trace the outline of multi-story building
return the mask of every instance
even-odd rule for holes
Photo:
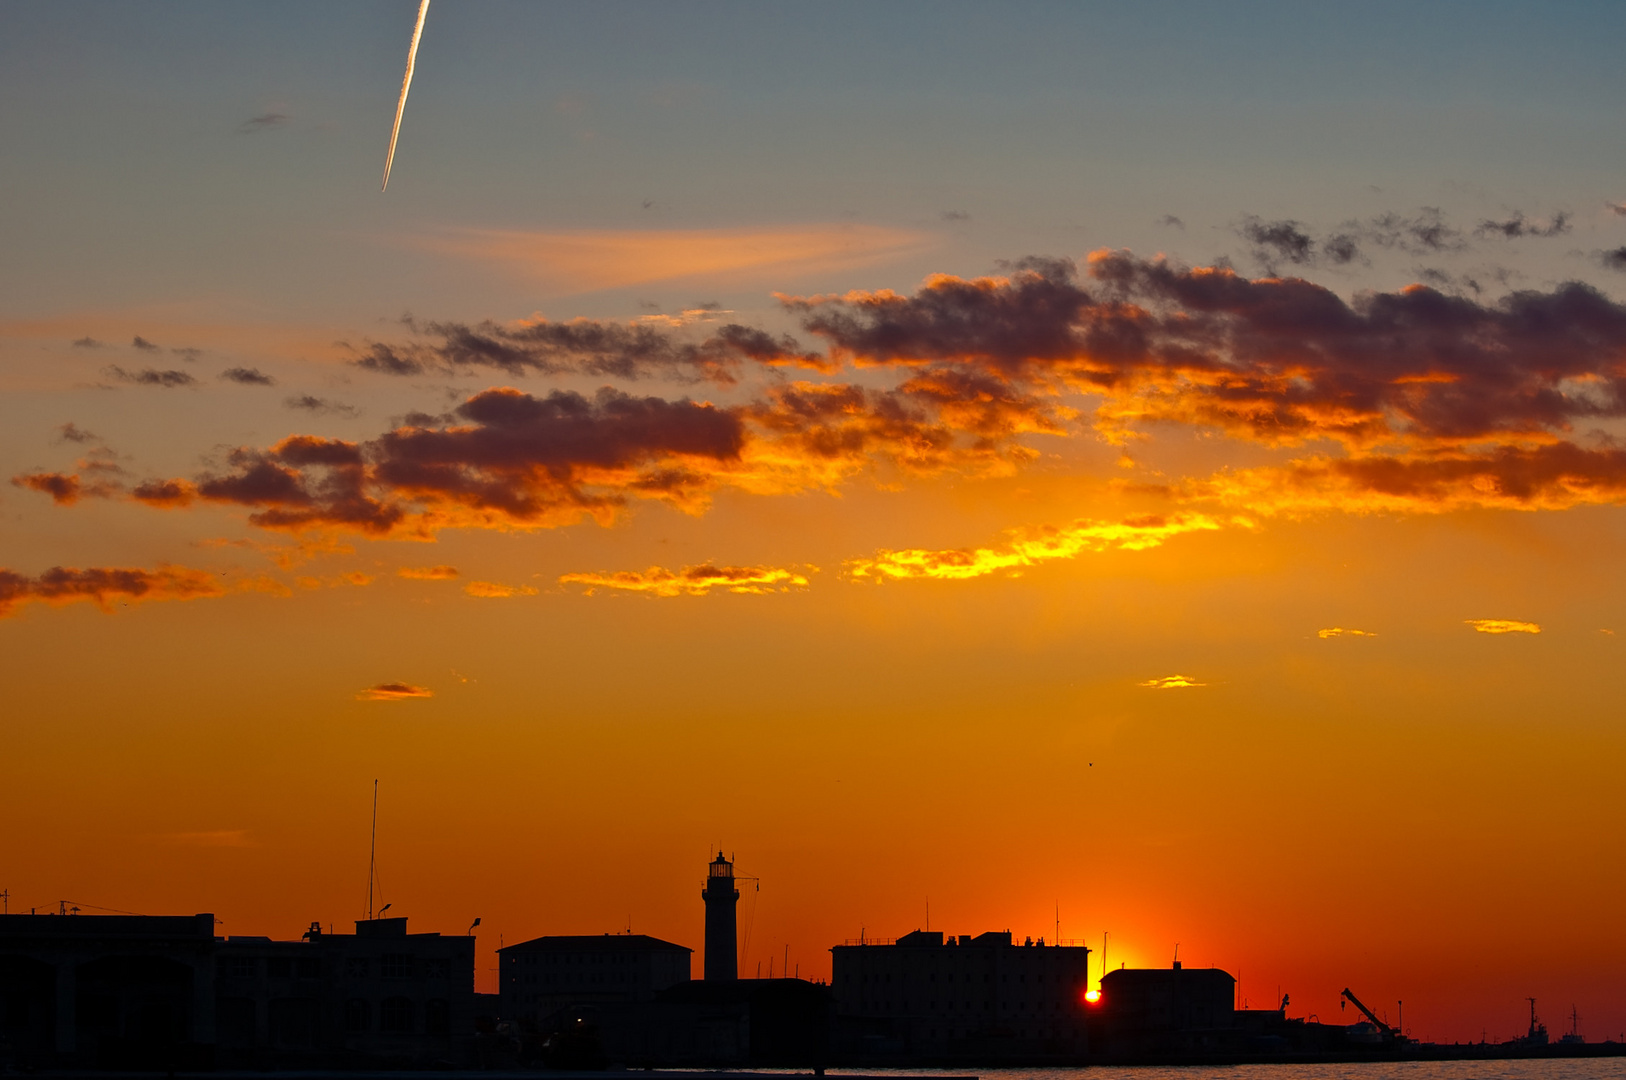
[[[532,1028],[566,1006],[649,1001],[661,990],[690,980],[691,951],[685,947],[642,934],[605,934],[597,936],[545,936],[499,949],[500,995],[499,1011],[502,1018]]]
[[[253,1066],[385,1063],[406,1065],[465,1061],[473,1033],[474,938],[407,933],[405,918],[358,921],[355,934],[329,934],[314,924],[301,941],[276,941],[266,937],[216,938],[212,914],[187,917],[40,915],[0,915],[0,1069],[12,1065],[168,1069],[201,1067],[210,1064]]]
[[[1196,1051],[1232,1043],[1227,1030],[1236,1027],[1235,980],[1229,973],[1217,968],[1184,968],[1177,959],[1170,968],[1112,970],[1102,978],[1099,1004],[1105,1045],[1101,1049],[1112,1054]],[[1268,1010],[1268,1018],[1276,1023],[1285,1019],[1282,1010]]]
[[[473,1033],[475,938],[427,933],[408,934],[405,917],[356,921],[354,934],[330,934],[314,923],[300,941],[277,941],[261,937],[229,937],[217,945],[215,983],[220,1058],[244,1062],[304,1055],[386,1060],[409,1064],[458,1060],[467,1056],[463,1045]]]
[[[992,1058],[1046,1060],[1079,1059],[1088,1051],[1084,999],[1090,950],[1082,945],[1046,945],[1043,939],[1014,944],[1009,931],[946,938],[942,933],[917,931],[888,944],[854,943],[833,947],[833,991],[838,1015],[855,1022],[846,1025],[853,1051],[877,1057],[906,1056],[912,1059]]]

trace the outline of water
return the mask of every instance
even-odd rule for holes
[[[1325,1064],[1255,1064],[1228,1066],[1095,1066],[1086,1068],[1038,1069],[888,1070],[873,1069],[829,1070],[831,1077],[846,1072],[869,1075],[958,1076],[976,1075],[981,1080],[1626,1080],[1626,1058],[1329,1063]]]

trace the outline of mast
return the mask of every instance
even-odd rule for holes
[[[373,918],[374,886],[376,875],[376,831],[378,788],[378,780],[375,778],[372,815],[367,912],[367,918],[370,922]]]

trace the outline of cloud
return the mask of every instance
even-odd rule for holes
[[[1173,689],[1194,688],[1207,686],[1208,684],[1195,681],[1187,676],[1177,674],[1136,683],[1140,687],[1156,689]]]
[[[1001,278],[933,277],[911,297],[887,291],[785,300],[807,331],[828,341],[832,353],[857,366],[980,372],[1028,394],[1076,393],[1095,397],[1094,427],[1113,442],[1134,438],[1155,425],[1179,425],[1283,449],[1325,439],[1342,447],[1349,459],[1321,470],[1345,487],[1364,478],[1378,483],[1409,469],[1466,482],[1454,495],[1471,501],[1475,474],[1495,473],[1486,506],[1569,493],[1577,501],[1618,498],[1622,462],[1612,450],[1580,447],[1569,436],[1576,424],[1626,416],[1626,379],[1617,360],[1626,345],[1626,309],[1583,283],[1523,291],[1486,304],[1421,286],[1360,296],[1351,304],[1319,285],[1297,278],[1248,279],[1225,267],[1188,268],[1123,252],[1098,252],[1090,258],[1087,285],[1067,260],[1030,260]],[[1530,468],[1559,470],[1553,484],[1533,487],[1524,477]]]
[[[306,395],[291,396],[284,401],[284,406],[291,409],[311,412],[320,415],[337,415],[349,418],[359,415],[359,410],[354,406],[305,394]]]
[[[73,422],[68,422],[58,426],[58,441],[74,442],[80,444],[99,440],[99,436],[93,433],[77,427]]]
[[[1570,219],[1567,213],[1559,211],[1546,220],[1529,220],[1520,212],[1515,212],[1511,217],[1501,220],[1483,220],[1475,230],[1476,234],[1512,239],[1526,236],[1548,238],[1564,234],[1570,230]]]
[[[471,597],[484,598],[509,598],[517,596],[537,595],[538,590],[528,586],[513,586],[485,581],[471,581],[464,587],[464,592]]]
[[[707,563],[682,568],[676,571],[656,566],[644,571],[566,573],[558,579],[560,583],[585,586],[589,595],[597,588],[606,588],[663,597],[704,595],[719,590],[743,594],[764,594],[808,587],[807,575],[796,570],[769,566],[723,566]]]
[[[143,351],[157,351],[160,347],[156,344],[138,335],[133,338],[132,346]]]
[[[198,360],[202,357],[203,353],[201,349],[193,347],[176,347],[170,349],[171,354],[178,356],[182,359],[189,362],[194,362]]]
[[[1615,203],[1606,201],[1604,205],[1611,211],[1618,216],[1626,216],[1626,203]]]
[[[132,372],[115,365],[107,368],[106,372],[112,377],[122,381],[140,385],[149,385],[167,388],[194,385],[197,381],[193,376],[186,372],[178,370],[161,370],[149,368]]]
[[[1158,547],[1172,537],[1188,532],[1218,530],[1222,525],[1210,517],[1194,514],[1136,516],[1115,523],[1082,519],[1062,528],[1050,526],[1012,531],[1005,542],[991,547],[940,550],[910,549],[878,551],[872,556],[847,560],[844,570],[851,579],[892,580],[926,578],[964,580],[1001,572],[1016,573],[1044,562],[1074,558],[1084,553],[1111,550],[1138,551]]]
[[[76,348],[96,349],[104,347],[103,343],[89,336],[85,336],[72,341],[72,346]]]
[[[663,316],[619,323],[581,319],[567,322],[531,320],[508,324],[404,320],[417,339],[394,343],[373,343],[356,352],[353,364],[366,370],[390,375],[419,375],[426,372],[455,373],[475,368],[498,369],[513,375],[579,373],[632,380],[652,375],[731,384],[744,363],[790,366],[818,366],[820,358],[803,350],[794,339],[735,324],[727,324],[701,340],[690,340],[668,332],[674,320],[684,325],[692,321]]]
[[[1254,245],[1256,257],[1272,268],[1280,259],[1301,266],[1324,262],[1336,265],[1348,264],[1361,256],[1358,238],[1347,230],[1318,241],[1298,222],[1290,220],[1269,222],[1250,216],[1239,229],[1240,234]]]
[[[238,447],[207,473],[143,487],[157,506],[199,502],[246,507],[252,522],[270,529],[426,536],[445,528],[537,529],[593,519],[606,524],[643,501],[701,514],[722,489],[766,495],[839,488],[864,477],[884,486],[937,475],[1001,476],[1032,467],[1050,440],[1091,436],[1118,446],[1180,430],[1251,446],[1247,466],[1162,483],[1163,495],[1218,522],[1240,514],[1436,512],[1474,507],[1540,509],[1626,501],[1626,454],[1607,433],[1626,416],[1626,307],[1577,281],[1483,301],[1418,284],[1346,298],[1303,277],[1248,277],[1227,266],[1194,266],[1100,250],[1082,266],[1061,258],[1026,258],[987,278],[933,275],[910,293],[881,290],[778,298],[798,327],[792,335],[698,321],[722,313],[699,304],[693,323],[406,321],[403,340],[371,344],[354,362],[383,372],[507,372],[704,383],[717,401],[605,388],[593,395],[496,387],[471,395],[443,416],[414,413],[369,440],[350,442],[297,434],[267,447]],[[892,571],[855,563],[868,576],[972,576],[1021,564],[1013,550],[996,548],[888,553]],[[1425,214],[1386,222],[1396,244],[1448,244],[1447,226]],[[289,399],[295,408],[318,412],[322,399]],[[1303,231],[1317,260],[1326,243]]]
[[[374,579],[366,573],[356,571],[326,576],[303,576],[296,579],[296,583],[302,588],[309,590],[349,586],[360,587],[370,584]]]
[[[1358,229],[1362,237],[1381,247],[1398,249],[1413,254],[1427,255],[1463,250],[1467,245],[1461,232],[1447,224],[1441,211],[1433,207],[1423,207],[1413,217],[1390,212],[1373,218]]]
[[[226,589],[211,572],[175,566],[161,565],[153,570],[134,568],[74,568],[56,567],[31,577],[0,568],[0,618],[9,615],[21,604],[36,601],[58,604],[82,600],[94,601],[103,611],[111,612],[114,598],[129,602],[144,600],[187,599],[224,595]]]
[[[357,694],[355,700],[368,701],[395,701],[433,697],[433,691],[427,688],[404,682],[388,682],[375,685]]]
[[[1171,214],[1166,214],[1158,219],[1157,223],[1163,226],[1177,228],[1184,232],[1186,227],[1184,221],[1178,216]]]
[[[219,374],[219,378],[225,380],[244,385],[270,386],[275,385],[276,380],[271,376],[253,368],[235,367],[224,370]]]
[[[1626,246],[1616,248],[1601,253],[1600,260],[1605,267],[1616,270],[1626,270]]]
[[[397,575],[403,578],[417,580],[445,580],[454,579],[459,576],[458,568],[447,565],[436,565],[420,567],[404,567],[398,568]]]
[[[939,213],[940,220],[949,223],[962,223],[971,221],[971,215],[966,212],[958,210],[946,210]]]
[[[78,501],[82,493],[80,480],[77,476],[58,473],[39,472],[14,476],[11,481],[13,485],[49,495],[57,505],[71,505]]]
[[[188,506],[197,498],[197,491],[190,483],[180,480],[153,480],[139,484],[131,490],[131,497],[137,501],[156,508],[172,508]]]
[[[767,229],[743,228],[700,230],[587,230],[572,232],[463,231],[422,238],[418,246],[454,255],[508,266],[560,293],[582,293],[654,282],[702,277],[711,282],[740,282],[764,273],[812,275],[867,266],[915,255],[935,246],[937,238],[928,233],[860,224],[824,224]]]
[[[1267,222],[1250,217],[1238,231],[1254,245],[1263,260],[1283,259],[1298,266],[1310,263],[1315,258],[1315,242],[1298,222],[1290,220]]]
[[[288,115],[278,112],[268,112],[250,118],[242,122],[235,131],[240,134],[252,134],[275,129],[286,125],[290,119]]]
[[[1536,623],[1512,620],[1496,619],[1469,619],[1463,621],[1468,625],[1472,626],[1477,632],[1489,634],[1504,634],[1513,633],[1538,634],[1542,632],[1542,627]]]
[[[1357,629],[1337,627],[1318,629],[1317,634],[1320,639],[1329,639],[1343,636],[1358,637],[1376,637],[1375,633]]]

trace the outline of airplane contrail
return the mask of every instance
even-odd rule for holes
[[[405,72],[393,124],[383,176],[381,191],[386,190],[396,147],[401,120],[413,75],[416,56],[430,0],[421,0],[409,49]]]

